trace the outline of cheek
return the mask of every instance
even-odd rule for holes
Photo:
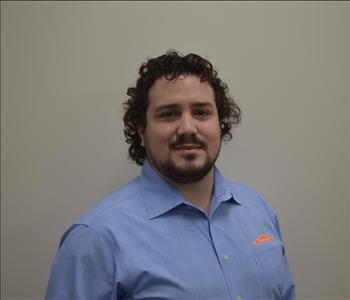
[[[173,134],[171,133],[171,129],[166,126],[159,127],[155,126],[156,127],[149,128],[149,130],[147,136],[150,143],[154,147],[162,147],[166,146],[171,142],[173,138]]]
[[[209,140],[213,142],[217,140],[219,143],[221,139],[221,132],[220,125],[217,123],[209,125],[204,128],[203,127],[203,132],[208,139]]]

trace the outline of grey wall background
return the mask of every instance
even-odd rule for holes
[[[88,208],[139,173],[138,167],[127,160],[127,147],[123,140],[121,116],[126,89],[135,82],[139,65],[147,58],[162,54],[171,47],[184,53],[195,52],[211,60],[230,87],[231,92],[243,110],[243,123],[234,131],[234,141],[224,146],[218,164],[228,178],[248,184],[265,196],[279,214],[285,241],[297,288],[299,299],[349,299],[349,81],[349,2],[70,2],[12,2],[1,2],[1,284],[2,299],[40,299],[44,295],[50,266],[62,232]]]

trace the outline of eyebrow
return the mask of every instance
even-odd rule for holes
[[[197,107],[213,107],[213,104],[210,102],[196,102],[194,103],[190,106]]]
[[[181,106],[178,104],[174,104],[176,103],[172,104],[161,105],[156,108],[155,112],[159,112],[164,110],[173,109],[179,108]],[[210,102],[195,102],[191,104],[191,106],[196,108],[201,107],[213,107],[213,104]]]
[[[167,105],[161,105],[156,108],[155,112],[159,112],[165,110],[178,108],[180,106],[176,104],[169,104]]]

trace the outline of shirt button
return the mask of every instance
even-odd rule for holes
[[[229,260],[229,256],[228,255],[224,255],[223,258],[226,262],[227,261]]]

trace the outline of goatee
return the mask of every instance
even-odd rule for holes
[[[164,177],[175,183],[184,184],[188,184],[197,182],[204,178],[209,172],[213,167],[220,151],[219,150],[215,157],[211,159],[211,158],[207,156],[205,161],[202,166],[195,166],[196,154],[190,154],[185,157],[185,159],[187,162],[186,166],[182,167],[176,166],[175,162],[170,158],[164,161],[157,159],[153,154],[150,148],[147,138],[145,140],[145,147],[147,158],[152,167],[154,168]],[[206,144],[194,137],[179,137],[177,141],[170,145],[170,151],[175,151],[176,148],[184,144],[190,144],[198,146],[206,152]]]

